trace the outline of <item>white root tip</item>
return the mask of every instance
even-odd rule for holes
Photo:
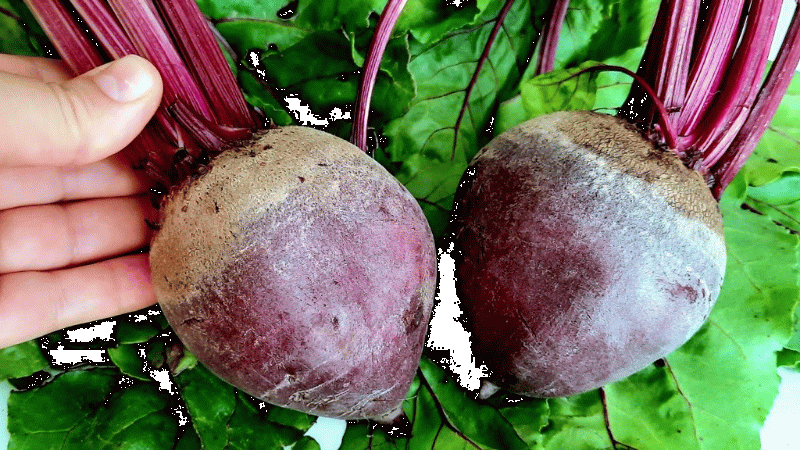
[[[478,396],[479,399],[484,400],[489,398],[493,395],[500,390],[500,387],[491,382],[486,380],[482,380],[481,385]]]

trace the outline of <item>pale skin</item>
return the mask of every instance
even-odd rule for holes
[[[0,98],[4,99],[0,113],[0,349],[67,327],[136,310],[155,304],[145,250],[152,233],[145,220],[155,218],[147,197],[145,181],[119,152],[138,135],[158,107],[162,92],[161,80],[155,68],[143,59],[131,56],[73,79],[62,62],[48,59],[0,55]]]

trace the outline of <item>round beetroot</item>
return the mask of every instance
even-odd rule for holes
[[[382,167],[350,143],[323,132],[303,127],[287,127],[264,131],[243,148],[226,151],[214,159],[206,171],[171,192],[162,209],[161,229],[153,240],[150,255],[154,288],[164,313],[182,342],[215,374],[247,392],[270,403],[319,415],[345,419],[373,419],[390,422],[401,413],[400,406],[418,367],[432,304],[436,279],[436,253],[431,232],[419,205],[403,186]]]
[[[456,195],[454,221],[457,288],[471,330],[475,355],[490,371],[489,381],[519,394],[534,396],[565,396],[589,390],[632,374],[676,349],[690,338],[707,319],[720,290],[726,262],[720,210],[700,174],[685,167],[672,152],[657,148],[625,121],[598,113],[571,111],[539,117],[501,134],[483,149],[472,162]]]

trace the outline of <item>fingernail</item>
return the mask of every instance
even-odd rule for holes
[[[111,98],[119,102],[126,103],[136,100],[143,96],[153,85],[154,81],[150,72],[144,69],[141,63],[141,58],[130,55],[100,67],[91,75],[94,81],[101,90]]]

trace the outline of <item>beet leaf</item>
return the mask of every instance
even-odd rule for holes
[[[463,18],[460,27],[431,43],[417,40],[412,29],[410,43],[411,58],[408,67],[414,78],[416,89],[416,96],[406,114],[386,124],[383,132],[388,144],[375,153],[376,159],[387,165],[420,201],[436,235],[442,235],[448,221],[454,190],[467,163],[489,136],[494,104],[512,91],[527,66],[531,44],[537,39],[533,26],[527,19],[535,14],[526,1],[516,1],[507,16],[518,19],[514,21],[504,21],[485,63],[470,91],[471,82],[481,60],[481,56],[500,16],[503,4],[494,4],[478,14]],[[453,26],[464,10],[454,10],[444,23]],[[464,111],[463,119],[459,120],[459,111]],[[407,8],[403,14],[413,11]]]

